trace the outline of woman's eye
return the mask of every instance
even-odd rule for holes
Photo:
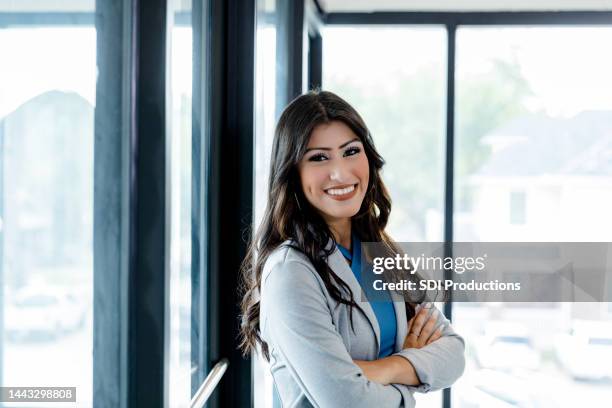
[[[308,159],[309,161],[318,162],[322,161],[327,159],[324,154],[323,154],[319,153],[321,154],[316,154],[312,156]]]
[[[351,156],[359,153],[362,150],[358,147],[351,147],[345,151],[345,156]]]

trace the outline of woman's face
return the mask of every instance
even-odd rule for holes
[[[369,163],[362,143],[358,137],[347,125],[339,121],[333,121],[328,124],[323,124],[315,127],[308,143],[306,152],[298,167],[302,189],[305,196],[311,205],[316,208],[328,224],[345,218],[349,218],[358,213],[367,190],[369,179]]]

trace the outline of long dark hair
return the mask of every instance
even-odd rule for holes
[[[353,307],[361,309],[354,300],[354,296],[348,285],[333,272],[326,262],[327,258],[334,250],[334,246],[328,247],[329,240],[336,244],[333,234],[319,213],[309,204],[302,191],[298,171],[298,164],[303,157],[312,131],[319,125],[341,120],[357,135],[362,143],[369,163],[369,184],[359,212],[352,219],[352,227],[362,241],[386,243],[393,252],[397,252],[394,244],[385,231],[391,209],[391,199],[379,173],[385,162],[376,150],[370,134],[363,120],[354,108],[341,98],[331,92],[314,90],[298,97],[285,108],[277,124],[274,137],[268,189],[267,205],[260,225],[250,244],[242,266],[242,297],[241,349],[246,355],[260,345],[265,359],[270,360],[267,344],[261,339],[259,326],[260,304],[259,295],[263,268],[270,254],[286,240],[291,240],[291,246],[299,250],[309,258],[333,299],[349,306],[351,323]]]

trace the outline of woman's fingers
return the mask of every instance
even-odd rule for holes
[[[437,316],[438,312],[435,308],[432,313],[428,317],[428,319],[420,333],[419,338],[419,342],[421,345],[425,345],[433,333],[436,326],[437,320]]]
[[[414,320],[414,317],[408,321],[408,329],[407,334],[404,341],[403,348],[414,348],[416,343],[417,338],[416,337],[411,335],[411,331]]]
[[[429,309],[423,307],[416,315],[413,319],[412,327],[410,329],[408,333],[412,333],[419,337],[424,325],[427,321],[428,317]]]
[[[440,326],[432,335],[427,342],[426,345],[428,345],[437,340],[441,337],[442,333],[442,326]]]
[[[404,348],[420,348],[433,342],[441,337],[442,327],[437,330],[435,330],[440,312],[436,309],[432,309],[424,305],[414,317],[408,321],[408,332],[404,344]]]

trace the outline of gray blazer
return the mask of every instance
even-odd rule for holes
[[[361,287],[343,256],[337,248],[328,259],[329,266],[351,289],[356,300],[366,315],[353,308],[354,333],[351,328],[347,306],[338,302],[331,297],[312,264],[303,253],[287,246],[288,240],[271,254],[264,267],[261,286],[260,321],[261,336],[268,345],[270,353],[270,369],[284,407],[415,407],[414,392],[426,392],[447,388],[461,376],[464,370],[464,339],[456,334],[443,314],[439,313],[438,323],[444,328],[440,339],[420,349],[402,349],[407,330],[406,310],[403,302],[394,302],[397,324],[395,354],[409,359],[422,383],[418,387],[395,384],[385,386],[368,380],[361,369],[351,360],[374,360],[378,358],[380,343],[380,328],[369,302],[361,302]]]

